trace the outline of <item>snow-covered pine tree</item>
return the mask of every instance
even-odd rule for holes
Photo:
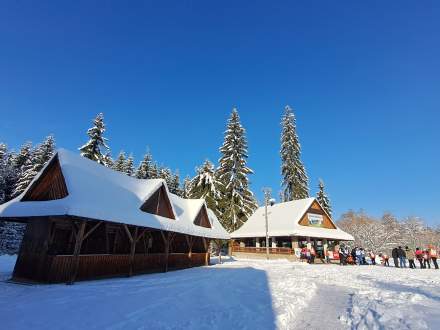
[[[6,174],[7,176],[7,156],[8,152],[6,144],[2,143],[0,143],[0,204],[4,203],[6,201],[7,187]]]
[[[55,151],[55,142],[54,137],[50,135],[39,145],[33,150],[23,166],[17,181],[14,193],[15,197],[16,196],[22,193],[29,185],[34,178],[43,168],[46,164],[52,157]]]
[[[148,150],[147,152],[144,156],[144,157],[136,171],[136,177],[139,179],[149,179],[153,178],[153,166],[154,166],[151,153]]]
[[[109,168],[113,168],[114,164],[114,162],[112,158],[111,153],[109,150],[108,153],[107,151],[103,158],[104,165]]]
[[[170,169],[166,167],[161,167],[159,171],[159,178],[164,179],[166,182],[168,187],[172,186],[172,173]]]
[[[34,171],[38,173],[42,170],[42,169],[53,156],[55,152],[55,141],[54,136],[50,135],[35,149],[34,154],[34,160],[35,166]]]
[[[254,173],[247,165],[247,143],[245,135],[245,130],[241,124],[238,112],[235,107],[228,122],[223,144],[220,150],[222,155],[219,161],[219,166],[217,170],[218,179],[222,184],[221,198],[219,208],[221,211],[219,214],[220,221],[227,230],[232,231],[238,228],[248,219],[258,206],[253,194],[249,188],[249,182],[248,175]]]
[[[117,158],[114,162],[113,167],[114,170],[121,172],[125,172],[126,166],[126,156],[124,151],[120,151],[120,152]]]
[[[204,198],[208,207],[217,215],[219,214],[219,202],[221,195],[221,182],[217,180],[214,164],[207,160],[197,169],[197,175],[189,182],[188,193],[188,198]]]
[[[305,168],[301,160],[301,147],[298,136],[296,132],[296,121],[292,109],[287,105],[282,119],[281,152],[282,166],[281,170],[283,179],[282,185],[283,189],[284,201],[288,201],[306,198],[309,197],[308,178]]]
[[[126,161],[125,166],[124,172],[129,176],[134,176],[135,172],[134,163],[134,159],[132,154],[130,154]]]
[[[332,214],[332,209],[331,205],[330,200],[325,191],[325,187],[324,183],[322,179],[321,180],[320,178],[318,188],[319,186],[319,190],[316,197],[318,201],[325,211],[331,216]]]
[[[190,197],[191,182],[191,178],[187,175],[184,180],[183,184],[182,193],[182,197],[185,198],[190,198],[189,195]]]
[[[33,178],[36,174],[34,170],[34,150],[32,146],[31,142],[26,142],[21,148],[19,153],[15,155],[15,157],[13,161],[16,174],[16,178],[13,189],[12,197],[15,197],[22,193]]]
[[[160,169],[157,163],[155,161],[152,165],[151,172],[151,177],[149,178],[153,179],[156,179],[160,178]]]
[[[0,196],[0,204],[8,201],[13,198],[13,194],[17,179],[18,179],[19,170],[15,166],[15,161],[17,157],[13,152],[8,151],[6,144],[2,143],[0,145]]]
[[[87,135],[89,136],[89,141],[81,147],[79,149],[82,156],[88,158],[101,164],[105,165],[104,156],[103,156],[101,148],[108,149],[110,148],[106,145],[107,138],[104,137],[105,128],[104,119],[103,113],[99,113],[94,121],[94,126],[87,131]]]
[[[179,196],[182,196],[182,191],[180,187],[180,173],[177,169],[175,173],[171,175],[170,184],[169,188],[171,193],[175,194]]]

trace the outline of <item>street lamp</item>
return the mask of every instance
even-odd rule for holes
[[[272,206],[275,204],[275,199],[271,198],[271,189],[269,188],[263,188],[264,195],[265,199],[265,222],[266,242],[266,257],[268,261],[269,259],[269,243],[268,224],[268,207],[269,205]]]

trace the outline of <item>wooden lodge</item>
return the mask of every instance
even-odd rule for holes
[[[301,248],[306,247],[310,249],[313,247],[319,259],[324,259],[326,255],[332,255],[338,248],[341,241],[350,241],[354,240],[352,236],[338,228],[329,215],[324,210],[315,198],[306,198],[308,199],[297,200],[268,206],[268,222],[269,252],[271,257],[285,257],[295,260],[299,258]],[[265,207],[260,207],[248,220],[243,226],[231,234],[232,242],[232,254],[250,257],[263,257],[266,252],[266,232]]]
[[[230,239],[228,235],[203,200],[188,200],[169,193],[166,183],[162,180],[139,180],[115,171],[64,150],[59,150],[49,163],[34,180],[25,192],[13,200],[0,206],[0,221],[10,221],[26,223],[26,229],[13,274],[13,279],[17,281],[52,283],[64,282],[71,283],[75,281],[116,276],[125,276],[205,265],[209,263],[208,247],[210,240]]]

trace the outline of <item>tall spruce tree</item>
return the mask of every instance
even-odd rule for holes
[[[331,216],[332,214],[332,209],[330,200],[328,196],[325,191],[325,186],[323,180],[322,181],[320,178],[318,188],[319,186],[319,190],[316,197],[318,201],[325,211]]]
[[[219,161],[219,166],[217,170],[218,179],[222,184],[222,191],[219,209],[221,210],[219,214],[220,220],[225,228],[232,231],[238,228],[248,219],[258,206],[253,194],[249,188],[249,182],[248,175],[254,173],[247,165],[247,143],[245,134],[245,130],[241,124],[238,112],[235,107],[228,121],[223,144],[220,150],[222,155]]]
[[[201,198],[205,199],[207,205],[217,216],[219,213],[219,202],[221,195],[222,186],[220,181],[218,181],[216,176],[214,164],[207,160],[197,169],[197,175],[188,183],[188,187],[187,198]]]
[[[179,196],[182,196],[182,191],[180,187],[180,173],[177,169],[175,173],[171,175],[170,184],[169,188],[171,193],[175,194]]]
[[[292,110],[289,106],[286,106],[284,115],[282,119],[281,151],[280,151],[282,163],[281,169],[283,180],[282,185],[283,189],[284,201],[288,201],[306,198],[309,197],[308,178],[305,168],[301,160],[301,147],[298,136],[296,132],[296,120]]]
[[[184,180],[182,190],[182,197],[185,198],[190,198],[191,180],[191,178],[187,175]]]
[[[144,157],[136,171],[136,177],[139,179],[149,179],[153,178],[153,165],[154,167],[152,156],[151,154],[148,150],[147,152],[144,156]]]
[[[89,136],[89,141],[81,147],[79,148],[81,156],[88,158],[101,164],[105,165],[104,157],[102,153],[102,148],[109,150],[109,148],[106,143],[107,140],[104,136],[105,129],[104,118],[103,113],[99,113],[93,122],[94,126],[87,131],[87,135]]]
[[[112,158],[111,153],[109,150],[103,157],[103,161],[105,166],[109,168],[113,168],[114,164],[114,162]]]
[[[130,154],[125,163],[124,170],[125,173],[129,176],[134,176],[135,172],[134,163],[134,159],[132,154]]]
[[[4,203],[6,201],[7,187],[7,182],[6,178],[8,169],[8,165],[7,158],[8,152],[6,144],[2,143],[0,143],[0,204]]]
[[[114,162],[113,167],[114,170],[121,172],[125,172],[126,166],[126,156],[124,151],[120,151],[120,152],[117,158]]]
[[[172,186],[172,175],[173,177],[171,170],[167,167],[161,167],[159,170],[159,178],[164,179],[167,184],[168,187]]]
[[[26,142],[21,148],[19,153],[14,155],[13,164],[15,172],[15,177],[14,184],[12,192],[12,197],[16,197],[26,189],[27,185],[30,181],[27,177],[36,174],[32,173],[34,165],[33,157],[34,151],[31,142]]]
[[[28,187],[31,182],[35,177],[43,168],[52,157],[55,151],[55,142],[54,137],[50,135],[39,145],[35,149],[31,151],[30,155],[23,166],[17,181],[14,194],[16,196],[22,193]]]

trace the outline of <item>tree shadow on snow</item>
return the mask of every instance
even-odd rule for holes
[[[51,285],[30,287],[24,291],[14,286],[9,287],[7,297],[0,298],[0,308],[20,304],[20,309],[8,308],[0,313],[0,318],[5,329],[22,328],[45,329],[49,326],[66,329],[90,328],[139,329],[276,329],[275,316],[272,305],[272,300],[267,277],[264,271],[252,268],[237,268],[201,267],[167,273],[137,276],[123,279],[113,279],[78,283],[72,286],[60,285]],[[64,315],[54,320],[53,315]]]

